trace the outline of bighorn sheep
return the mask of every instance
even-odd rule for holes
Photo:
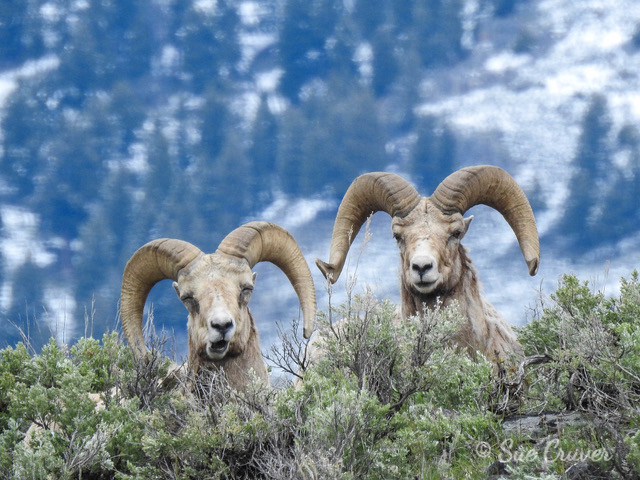
[[[248,306],[257,275],[250,270],[258,262],[267,261],[273,263],[285,273],[298,295],[303,315],[303,335],[309,339],[314,325],[316,304],[314,284],[307,264],[294,238],[284,229],[274,224],[265,222],[250,222],[234,230],[223,239],[215,253],[205,254],[193,245],[185,241],[165,238],[151,241],[137,250],[129,260],[124,270],[121,294],[121,316],[124,333],[137,359],[143,357],[146,351],[142,327],[143,310],[148,293],[155,284],[164,279],[172,279],[174,288],[188,311],[188,368],[197,373],[202,366],[223,369],[230,385],[237,390],[244,390],[249,382],[250,369],[264,382],[268,384],[268,373],[260,348],[258,334]]]
[[[538,269],[540,255],[538,234],[532,210],[524,193],[512,177],[502,169],[492,166],[475,166],[461,169],[448,176],[436,189],[431,197],[422,197],[410,183],[396,174],[379,172],[361,175],[352,182],[339,207],[332,234],[329,262],[315,261],[325,277],[333,284],[340,275],[350,246],[362,225],[373,212],[384,211],[392,217],[392,231],[399,247],[401,259],[401,318],[421,313],[423,308],[433,308],[439,300],[445,306],[457,300],[462,315],[467,318],[456,338],[457,343],[471,352],[479,351],[492,360],[502,360],[511,354],[522,355],[522,350],[510,326],[490,303],[481,295],[477,272],[460,241],[467,231],[473,217],[462,218],[466,211],[475,205],[486,204],[502,214],[514,231],[531,275],[535,275]]]

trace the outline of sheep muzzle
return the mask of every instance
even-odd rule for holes
[[[203,352],[210,360],[218,360],[224,357],[228,352],[230,344],[236,332],[236,326],[234,321],[230,319],[225,318],[222,320],[219,319],[210,321],[207,328],[208,331]]]
[[[221,340],[208,342],[203,352],[205,358],[211,360],[215,360],[223,358],[226,354],[228,350],[229,346],[229,341],[222,339]]]
[[[403,261],[405,270],[405,281],[409,285],[419,294],[430,294],[439,286],[442,280],[442,275],[436,253],[428,240],[417,239],[408,243],[416,247],[408,246],[403,253],[406,260]]]

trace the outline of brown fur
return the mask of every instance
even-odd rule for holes
[[[266,366],[264,361],[256,362],[256,358],[262,359],[262,354],[259,342],[259,336],[252,319],[250,315],[249,321],[251,325],[249,337],[243,349],[236,348],[234,352],[229,352],[223,359],[217,360],[209,360],[203,357],[202,354],[194,354],[190,344],[190,352],[189,363],[192,372],[196,373],[202,368],[223,371],[230,386],[239,391],[244,391],[254,375],[265,384],[269,384],[269,378]]]
[[[425,308],[433,308],[439,301],[444,307],[457,300],[461,314],[468,320],[461,329],[456,340],[460,346],[469,350],[473,355],[477,350],[492,360],[504,360],[511,355],[522,356],[522,350],[511,327],[490,303],[483,297],[476,270],[464,246],[459,242],[466,232],[472,217],[464,220],[460,214],[444,215],[430,203],[429,198],[423,198],[419,206],[403,219],[393,219],[392,230],[397,238],[401,256],[401,283],[402,319],[418,314]],[[433,291],[423,293],[417,290],[411,281],[411,259],[419,246],[428,246],[428,251],[433,253],[440,275],[437,285]]]
[[[187,325],[189,346],[188,365],[193,374],[204,368],[223,369],[230,385],[238,390],[244,390],[250,380],[250,371],[267,384],[269,380],[266,366],[260,349],[258,332],[248,307],[249,298],[241,290],[241,286],[253,288],[255,278],[247,263],[222,254],[212,254],[205,257],[180,276],[174,287],[189,313]],[[207,355],[206,348],[211,329],[207,326],[211,319],[211,313],[217,309],[224,309],[234,321],[235,331],[223,358],[211,358]],[[197,308],[192,304],[191,297],[197,302]]]

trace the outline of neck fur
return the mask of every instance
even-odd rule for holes
[[[410,316],[420,314],[424,308],[432,309],[436,307],[439,301],[441,306],[449,306],[453,301],[458,300],[460,311],[465,317],[468,317],[467,307],[480,297],[479,284],[476,270],[470,259],[467,255],[465,247],[461,247],[460,252],[460,263],[454,271],[449,282],[446,282],[437,290],[428,294],[421,294],[412,290],[412,289],[402,281],[401,285],[402,317],[405,319]]]
[[[189,347],[189,367],[192,373],[196,373],[202,368],[207,368],[224,371],[230,386],[236,390],[241,391],[245,390],[254,375],[268,386],[269,382],[269,377],[259,344],[259,337],[252,318],[250,318],[251,327],[245,349],[240,353],[236,355],[228,355],[219,360],[211,361],[203,361],[201,357],[195,353],[197,349]]]
[[[449,289],[444,288],[437,292],[427,295],[416,294],[405,285],[401,285],[402,309],[402,316],[405,320],[408,316],[421,314],[424,308],[434,309],[438,303],[445,307],[457,300],[460,313],[466,320],[461,326],[454,340],[462,349],[467,349],[473,357],[478,350],[491,360],[504,360],[513,356],[520,357],[524,354],[511,327],[493,306],[481,295],[477,272],[467,256],[463,255],[462,260],[459,281]]]

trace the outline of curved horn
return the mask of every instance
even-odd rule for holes
[[[146,351],[142,327],[143,310],[148,294],[154,285],[160,281],[166,279],[176,280],[181,269],[204,254],[198,248],[185,241],[164,238],[151,241],[139,248],[128,261],[124,270],[121,293],[121,301],[120,305],[122,326],[126,338],[133,350],[136,358],[141,358]]]
[[[500,212],[509,224],[517,237],[523,255],[528,266],[530,275],[535,275],[538,269],[540,258],[539,240],[534,215],[525,194],[513,178],[504,170],[496,166],[481,165],[461,169],[453,173],[443,180],[429,199],[445,214],[456,212],[463,214],[474,205],[483,204],[490,206]]]
[[[368,217],[378,211],[384,211],[392,217],[405,217],[420,201],[421,197],[417,191],[407,180],[393,173],[375,172],[364,174],[356,178],[347,190],[339,207],[334,225],[331,242],[329,262],[324,262],[317,258],[316,264],[323,274],[331,283],[335,283],[340,275],[349,249],[361,227]]]
[[[303,334],[305,338],[309,338],[313,331],[316,312],[316,304],[315,289],[308,265],[296,241],[290,233],[278,225],[267,222],[250,222],[229,233],[220,244],[216,251],[224,254],[246,259],[252,269],[255,264],[264,261],[271,262],[283,271],[288,278],[297,294],[303,313]]]

